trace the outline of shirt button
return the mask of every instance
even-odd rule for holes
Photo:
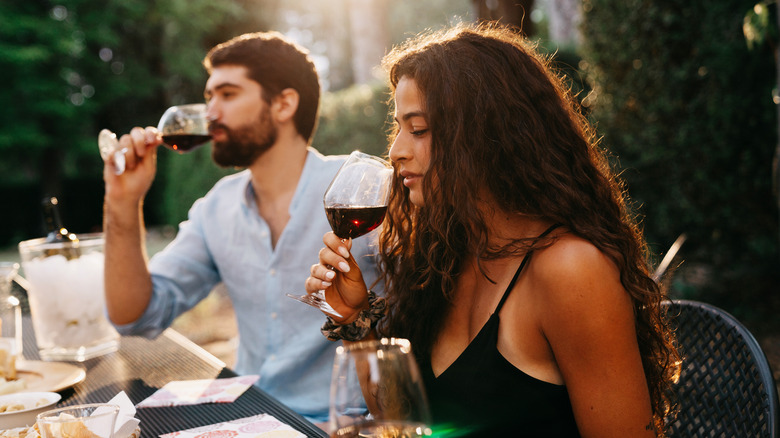
[[[276,319],[277,317],[278,316],[276,312],[272,312],[270,315],[272,319]]]
[[[265,238],[269,235],[268,234],[266,231],[264,231],[260,233],[260,237]]]
[[[275,269],[271,269],[269,272],[269,273],[271,276],[275,276],[276,275],[276,271]]]
[[[273,354],[269,356],[270,361],[271,360],[275,360],[276,359],[276,355]]]

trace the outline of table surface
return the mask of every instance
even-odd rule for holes
[[[154,340],[138,337],[121,337],[118,351],[94,358],[81,363],[69,362],[83,367],[87,373],[84,381],[61,391],[62,399],[57,407],[86,403],[106,402],[123,390],[134,404],[139,403],[170,381],[232,377],[237,375],[217,358],[172,329],[168,329]],[[138,409],[136,417],[140,419],[141,437],[145,438],[182,430],[265,413],[271,415],[310,437],[328,437],[326,433],[257,387],[252,386],[233,403],[217,403],[186,406],[147,408]],[[24,355],[26,360],[40,360],[36,346],[33,328],[29,316],[24,316]]]

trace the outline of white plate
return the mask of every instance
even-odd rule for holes
[[[86,376],[85,370],[79,366],[62,362],[52,362],[25,360],[21,360],[16,362],[17,375],[17,379],[24,379],[26,388],[20,392],[37,392],[46,391],[57,392],[70,387],[83,381]]]
[[[53,392],[19,392],[21,393],[9,394],[0,396],[0,406],[11,404],[20,404],[25,405],[26,409],[2,413],[0,413],[0,429],[8,429],[31,426],[35,423],[37,415],[42,412],[52,409],[61,398],[60,394]]]

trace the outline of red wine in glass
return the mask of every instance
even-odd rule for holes
[[[179,105],[168,108],[162,116],[157,128],[162,137],[165,146],[177,152],[182,153],[188,152],[212,139],[208,132],[208,117],[206,104],[193,104]],[[115,134],[107,129],[102,129],[98,136],[98,143],[100,154],[104,161],[110,161],[115,173],[120,176],[125,170],[126,164],[125,152],[127,152],[127,148],[121,148]]]
[[[343,239],[359,237],[375,229],[383,222],[387,208],[386,204],[385,206],[333,206],[325,208],[327,218],[334,232],[338,237]]]
[[[380,158],[357,151],[353,151],[337,172],[326,191],[323,198],[326,216],[334,233],[341,239],[354,238],[361,236],[376,228],[383,222],[388,205],[393,169],[390,163]],[[326,302],[324,289],[313,293],[298,296],[288,293],[287,296],[319,309],[333,316],[342,317]]]
[[[189,134],[171,134],[162,136],[163,143],[170,148],[180,153],[187,152],[211,140],[211,135]]]

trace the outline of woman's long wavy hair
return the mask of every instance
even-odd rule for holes
[[[614,173],[587,120],[582,116],[563,81],[549,67],[549,60],[538,54],[533,46],[512,29],[494,24],[471,25],[461,24],[449,29],[423,34],[396,48],[384,58],[393,94],[400,79],[405,76],[414,79],[422,95],[432,139],[430,166],[423,180],[425,207],[418,208],[411,204],[401,178],[396,177],[386,219],[380,238],[385,285],[391,311],[379,333],[411,339],[418,357],[428,358],[438,334],[460,270],[468,257],[487,258],[526,251],[544,244],[518,238],[513,244],[499,248],[489,247],[487,224],[480,209],[485,193],[504,211],[536,217],[564,225],[572,233],[593,243],[619,267],[621,283],[633,300],[637,335],[657,426],[660,432],[670,407],[668,390],[676,372],[677,353],[659,305],[665,294],[650,277],[647,247],[637,222],[627,208],[628,199],[623,184]],[[390,135],[391,145],[397,130]]]

